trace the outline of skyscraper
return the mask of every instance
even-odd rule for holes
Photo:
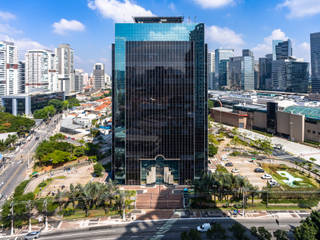
[[[234,56],[234,50],[232,49],[216,49],[215,52],[215,76],[219,83],[219,88],[224,87],[222,86],[227,86],[228,80],[228,74],[227,69],[228,71],[228,66],[229,58]]]
[[[265,56],[267,57],[261,58],[259,58],[259,89],[262,90],[271,90],[271,86],[272,86],[271,82],[272,82],[271,78],[272,72],[272,54],[269,54]]]
[[[49,50],[28,50],[26,54],[25,53],[26,71],[25,81],[26,89],[26,93],[30,93],[34,89],[42,89],[46,91],[54,91],[54,86],[57,85],[56,81],[56,76],[54,68],[54,54]]]
[[[135,23],[119,23],[115,25],[115,43],[112,50],[113,120],[113,150],[113,177],[117,182],[125,184],[184,184],[200,177],[207,167],[207,47],[204,41],[204,24],[183,23],[183,17],[135,17]]]
[[[254,90],[254,59],[252,51],[248,49],[244,49],[243,52],[243,56],[235,57],[231,57],[229,61],[229,81],[228,86],[230,89],[237,90]]]
[[[215,80],[215,52],[208,52],[208,66],[207,71],[208,75],[207,80],[208,78],[208,89],[214,90],[212,89],[217,89],[218,85],[218,84]]]
[[[273,40],[272,43],[272,60],[277,60],[276,55],[276,46],[280,43],[284,41],[282,40]]]
[[[18,92],[18,62],[17,49],[14,43],[5,41],[0,41],[0,96],[4,96],[8,95],[17,94]]]
[[[290,39],[286,40],[288,41],[283,41],[278,43],[275,47],[276,55],[276,60],[282,60],[287,59],[291,57],[292,57],[292,44]]]
[[[67,94],[71,93],[70,92],[74,91],[74,51],[70,46],[69,44],[60,44],[58,48],[55,49],[55,54],[57,58],[57,64],[58,84],[58,91],[64,91],[66,95]]]
[[[312,82],[312,92],[315,93],[320,93],[320,32],[316,33],[312,33],[310,36],[311,52],[311,64]]]
[[[93,74],[94,80],[94,89],[96,90],[100,89],[104,89],[105,87],[105,77],[104,64],[102,63],[98,63],[94,64]]]

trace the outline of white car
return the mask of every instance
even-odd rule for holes
[[[230,171],[233,173],[239,173],[239,170],[236,168],[235,168]]]
[[[223,161],[227,161],[228,160],[226,155],[225,155],[223,156],[222,156],[221,160]]]
[[[273,179],[269,180],[268,179],[268,184],[272,187],[279,186],[279,183]]]
[[[197,226],[197,231],[202,232],[206,232],[211,229],[211,227],[210,223],[205,223],[199,226]]]
[[[265,179],[272,179],[272,176],[268,174],[265,174],[260,178]]]

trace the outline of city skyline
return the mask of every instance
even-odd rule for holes
[[[132,22],[132,16],[156,15],[161,16],[184,16],[186,21],[204,22],[206,26],[206,39],[210,51],[220,47],[235,48],[235,56],[240,56],[242,49],[247,48],[252,50],[256,59],[272,52],[272,40],[276,39],[285,40],[289,37],[293,43],[293,55],[310,63],[310,46],[309,39],[310,33],[319,31],[315,23],[320,21],[320,2],[315,0],[277,0],[268,1],[228,0],[213,1],[203,0],[173,1],[148,1],[92,0],[70,1],[59,4],[55,1],[43,3],[36,0],[15,4],[8,1],[3,1],[0,11],[0,39],[15,41],[18,48],[20,60],[25,50],[34,49],[52,49],[61,43],[68,43],[75,49],[75,65],[89,73],[94,63],[101,62],[106,65],[106,73],[111,74],[111,44],[113,40],[115,22]],[[126,14],[121,13],[122,9],[126,9]]]

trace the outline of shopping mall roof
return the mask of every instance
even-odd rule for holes
[[[306,118],[317,120],[320,120],[320,108],[316,107],[312,107],[298,106],[292,106],[285,108],[284,111],[289,113],[305,115]]]

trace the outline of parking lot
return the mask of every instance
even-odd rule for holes
[[[222,160],[222,165],[224,165],[228,162],[232,162],[233,166],[231,167],[227,167],[226,165],[226,169],[230,172],[235,168],[239,170],[239,172],[233,174],[238,174],[247,178],[248,178],[249,182],[254,186],[256,186],[260,189],[261,189],[266,186],[267,182],[267,180],[260,178],[265,174],[263,173],[258,173],[254,172],[255,168],[259,167],[255,161],[251,162],[248,161],[252,160],[250,158],[242,157],[236,156],[238,157],[227,156],[227,160],[223,161]]]

